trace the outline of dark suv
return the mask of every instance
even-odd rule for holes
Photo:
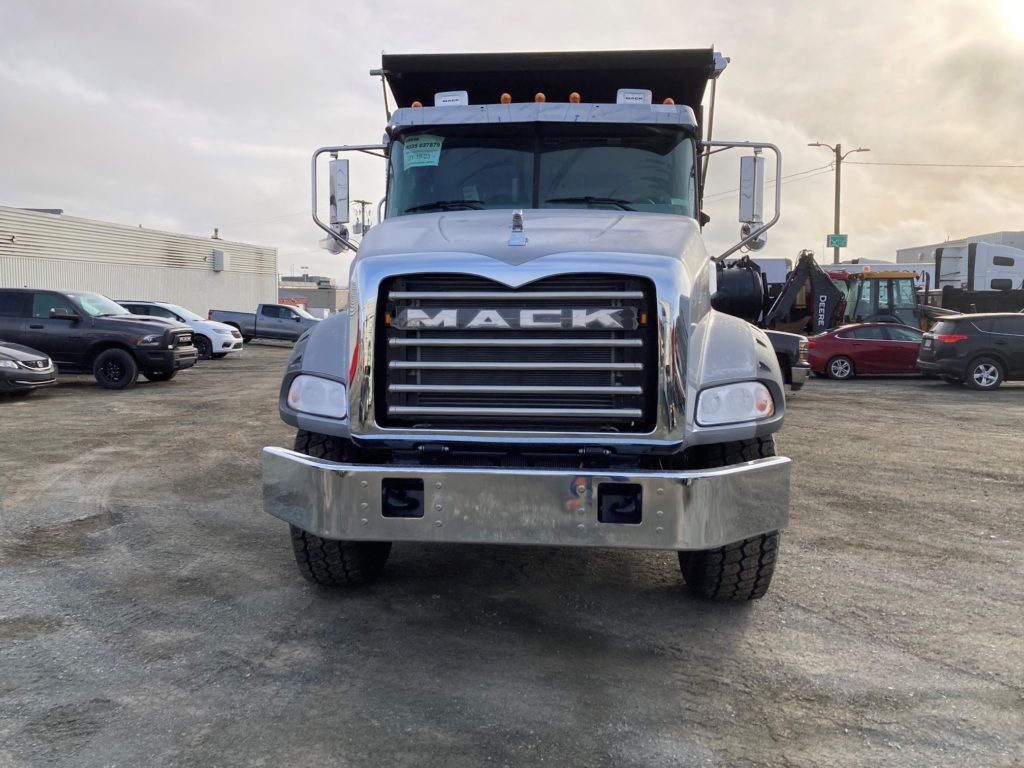
[[[99,294],[81,291],[68,292],[26,289],[0,289],[0,338],[40,350],[51,357],[61,373],[92,373],[101,386],[111,389],[122,389],[134,383],[139,373],[153,381],[165,381],[173,378],[179,369],[193,367],[197,358],[192,329],[187,326],[152,317],[135,316],[111,300]]]
[[[938,374],[949,383],[964,383],[973,388],[983,390],[995,389],[1005,380],[1024,380],[1024,314],[993,313],[957,315],[940,320],[929,333],[924,334],[917,363],[922,372]]]

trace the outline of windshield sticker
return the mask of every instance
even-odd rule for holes
[[[438,165],[444,137],[426,134],[407,137],[404,142],[404,167],[408,168],[432,166]]]

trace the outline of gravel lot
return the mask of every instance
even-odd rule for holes
[[[285,525],[261,512],[259,450],[265,444],[290,445],[292,433],[277,417],[275,398],[287,348],[256,343],[240,357],[205,363],[165,384],[143,383],[122,393],[103,391],[86,377],[64,377],[59,388],[0,405],[0,766],[266,765],[567,766],[1004,766],[1024,764],[1024,469],[1024,384],[983,394],[925,379],[813,381],[792,400],[779,451],[795,460],[791,527],[785,536],[775,582],[766,599],[749,605],[704,604],[686,596],[673,554],[628,551],[396,545],[385,580],[363,591],[324,592],[301,580],[292,559]]]

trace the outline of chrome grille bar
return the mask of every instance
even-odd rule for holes
[[[643,371],[643,363],[622,362],[618,363],[556,362],[541,363],[524,361],[518,362],[468,362],[446,361],[390,361],[388,366],[392,369],[415,370],[518,370],[522,371],[543,370],[590,371]]]
[[[643,347],[643,342],[640,338],[620,339],[541,338],[519,339],[491,338],[389,338],[388,342],[390,346],[451,347],[553,347],[596,347],[600,348],[615,347]]]
[[[558,394],[599,394],[622,395],[642,395],[642,387],[618,386],[541,386],[519,385],[447,385],[390,384],[387,389],[391,392],[408,392],[429,393],[434,392],[463,393]]]
[[[401,415],[448,415],[471,416],[518,416],[595,417],[639,418],[643,415],[641,409],[589,408],[531,408],[445,407],[389,406],[389,412]]]

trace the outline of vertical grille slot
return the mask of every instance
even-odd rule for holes
[[[648,280],[614,275],[568,275],[542,279],[517,289],[479,277],[459,275],[416,275],[392,278],[382,286],[376,354],[377,376],[378,423],[386,427],[524,431],[649,432],[653,427],[656,396],[656,335],[654,289]]]

